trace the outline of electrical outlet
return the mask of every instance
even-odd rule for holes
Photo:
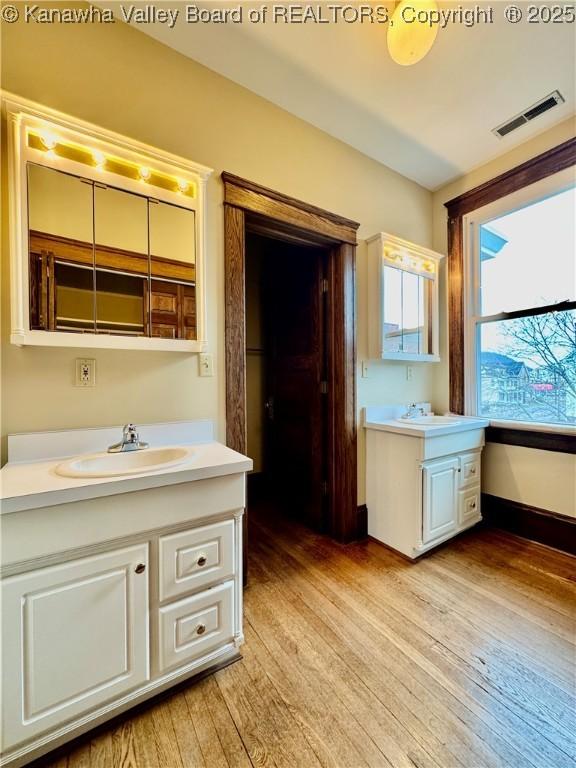
[[[407,364],[406,369],[406,380],[408,381],[412,381],[413,377],[413,366]]]
[[[76,359],[76,387],[95,387],[95,381],[96,361],[93,359]]]
[[[213,355],[210,353],[201,353],[198,358],[199,370],[199,375],[202,377],[211,377],[214,375],[213,364]]]

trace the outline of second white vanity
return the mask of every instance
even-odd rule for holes
[[[410,418],[401,418],[407,412],[404,406],[382,406],[365,408],[364,425],[366,430],[368,534],[412,559],[481,521],[481,452],[484,445],[484,428],[490,423],[486,420],[461,416],[434,417],[421,415]],[[429,404],[422,404],[424,412],[429,410]]]
[[[105,454],[106,447],[119,439],[121,429],[92,429],[9,437],[9,462],[2,470],[2,720],[2,765],[21,765],[182,680],[235,660],[242,641],[242,520],[245,503],[245,473],[251,469],[252,461],[214,441],[211,421],[144,426],[139,434],[150,444],[152,453]]]

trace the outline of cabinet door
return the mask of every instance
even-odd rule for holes
[[[148,546],[144,544],[90,557],[8,578],[2,584],[3,612],[2,640],[3,668],[3,750],[74,718],[144,683],[149,676],[148,629],[148,570],[136,567],[148,563]]]
[[[445,459],[433,462],[423,467],[423,542],[426,543],[444,536],[457,528],[457,498],[459,459],[454,459]]]

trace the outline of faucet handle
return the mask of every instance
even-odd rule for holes
[[[127,423],[123,428],[123,437],[131,442],[136,442],[139,438],[137,430],[135,425],[131,423]]]

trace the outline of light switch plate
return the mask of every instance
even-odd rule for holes
[[[211,377],[214,375],[213,362],[213,355],[210,353],[200,353],[198,358],[199,370],[199,376],[204,377]]]
[[[368,378],[369,374],[369,366],[368,361],[364,360],[361,363],[361,374],[362,378]]]
[[[95,359],[90,359],[78,358],[76,361],[76,372],[75,385],[78,387],[95,387],[96,362]]]

